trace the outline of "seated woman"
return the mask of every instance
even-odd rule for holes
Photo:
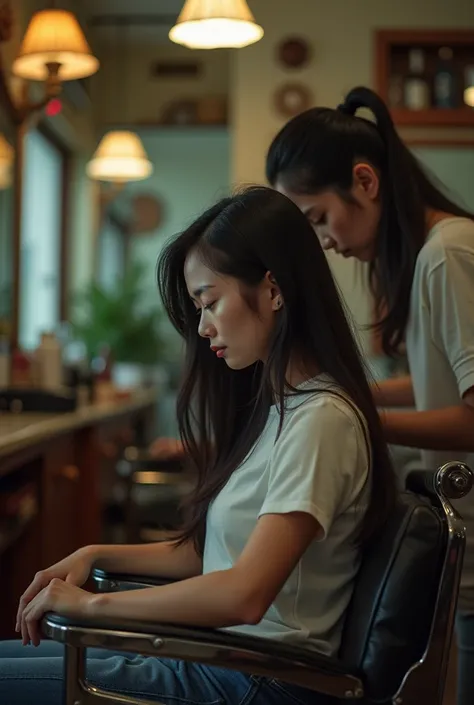
[[[40,645],[39,621],[46,611],[79,616],[111,616],[226,629],[289,643],[328,654],[336,653],[362,550],[389,514],[396,492],[393,472],[372,395],[326,259],[307,219],[288,198],[268,188],[253,188],[213,206],[164,249],[158,265],[159,287],[168,315],[186,342],[186,371],[178,403],[179,428],[189,461],[199,477],[186,526],[176,542],[131,546],[87,546],[37,575],[21,599],[16,624],[23,641],[0,643],[0,702],[16,705],[61,705],[63,649],[59,644],[44,641],[37,650],[25,645]],[[88,676],[93,684],[118,692],[174,705],[179,703],[277,705],[290,702],[316,705],[334,701],[278,681],[196,664],[93,650],[88,651]],[[175,578],[177,583],[135,591],[95,595],[81,589],[94,565],[107,570]]]

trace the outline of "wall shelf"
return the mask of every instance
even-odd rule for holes
[[[463,94],[466,66],[474,66],[474,30],[378,30],[375,35],[375,86],[377,91],[389,105],[395,124],[402,126],[427,126],[474,127],[474,109],[463,104]],[[455,72],[457,85],[456,100],[457,104],[455,108],[444,108],[432,107],[417,111],[401,106],[391,106],[390,82],[394,75],[404,77],[408,71],[408,54],[411,49],[419,48],[424,52],[426,67],[425,78],[433,94],[433,82],[438,56],[438,52],[441,47],[450,47],[453,51],[453,65]]]

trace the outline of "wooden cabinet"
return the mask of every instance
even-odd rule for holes
[[[84,412],[71,416],[70,427],[64,429],[64,417],[60,417],[56,433],[53,421],[42,419],[37,429],[30,417],[22,426],[19,418],[18,444],[12,442],[15,431],[10,434],[0,426],[0,499],[13,498],[9,506],[16,506],[23,487],[29,492],[31,510],[28,516],[24,513],[24,521],[12,522],[6,517],[5,502],[0,504],[0,639],[14,637],[14,621],[19,598],[37,572],[57,562],[81,546],[99,543],[104,540],[104,528],[103,515],[108,493],[116,477],[116,464],[126,446],[135,443],[142,444],[150,440],[150,428],[153,424],[156,397],[151,393],[132,403],[122,403],[102,414],[91,408],[90,421]],[[30,444],[24,439],[29,433],[31,438]],[[5,443],[2,449],[2,429]]]
[[[75,450],[73,433],[58,438],[46,449],[43,458],[41,514],[41,535],[42,541],[41,552],[44,565],[50,565],[60,560],[75,550],[80,546],[80,520],[78,496],[81,480],[81,469],[78,465]]]
[[[474,109],[464,104],[463,95],[467,68],[474,65],[474,30],[423,30],[391,29],[377,31],[375,35],[375,86],[377,91],[389,106],[395,123],[402,126],[474,127]],[[396,76],[403,82],[409,72],[408,57],[411,49],[421,49],[426,57],[424,75],[432,94],[434,77],[439,49],[447,47],[453,51],[452,65],[456,78],[456,108],[439,108],[431,106],[421,110],[411,110],[401,105],[393,104],[391,96],[391,83]]]

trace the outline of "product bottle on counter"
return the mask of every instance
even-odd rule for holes
[[[16,389],[21,388],[28,388],[32,386],[31,373],[31,361],[28,355],[18,348],[15,348],[12,353],[11,366],[11,387]]]
[[[425,56],[423,50],[419,49],[412,49],[409,53],[409,72],[405,80],[404,91],[404,100],[406,108],[416,111],[427,109],[430,105],[430,93],[428,83],[425,77]]]
[[[110,347],[104,344],[100,349],[98,355],[92,360],[92,368],[94,376],[94,400],[100,404],[105,404],[114,401],[115,397],[115,390],[112,381],[112,359]]]
[[[456,78],[453,60],[453,52],[451,48],[447,47],[441,47],[438,53],[439,58],[437,64],[434,79],[434,103],[437,108],[452,109],[457,107],[457,103]]]
[[[5,336],[0,336],[0,390],[8,388],[10,384],[10,347],[8,338]]]
[[[46,332],[41,335],[41,341],[36,353],[36,357],[39,383],[42,388],[51,391],[57,391],[63,386],[63,377],[62,354],[61,346],[54,333]]]

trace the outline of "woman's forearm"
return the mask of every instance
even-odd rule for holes
[[[460,405],[431,411],[395,411],[381,412],[381,419],[384,430],[385,437],[388,443],[427,450],[442,450],[456,452],[474,452],[474,409],[465,403]]]
[[[180,580],[199,575],[202,571],[202,561],[196,552],[192,541],[176,547],[174,542],[159,542],[150,544],[128,545],[100,545],[88,547],[94,559],[94,567],[100,568],[107,571],[154,577],[164,577],[176,580]]]
[[[372,392],[374,400],[377,406],[384,407],[412,407],[415,405],[412,381],[411,376],[407,376],[391,378],[372,385]]]
[[[136,619],[156,622],[192,625],[198,627],[224,627],[247,623],[255,623],[260,620],[262,615],[255,613],[255,608],[247,593],[248,579],[244,582],[235,579],[234,569],[210,573],[169,585],[115,593],[101,593],[90,597],[88,611],[90,616]]]

